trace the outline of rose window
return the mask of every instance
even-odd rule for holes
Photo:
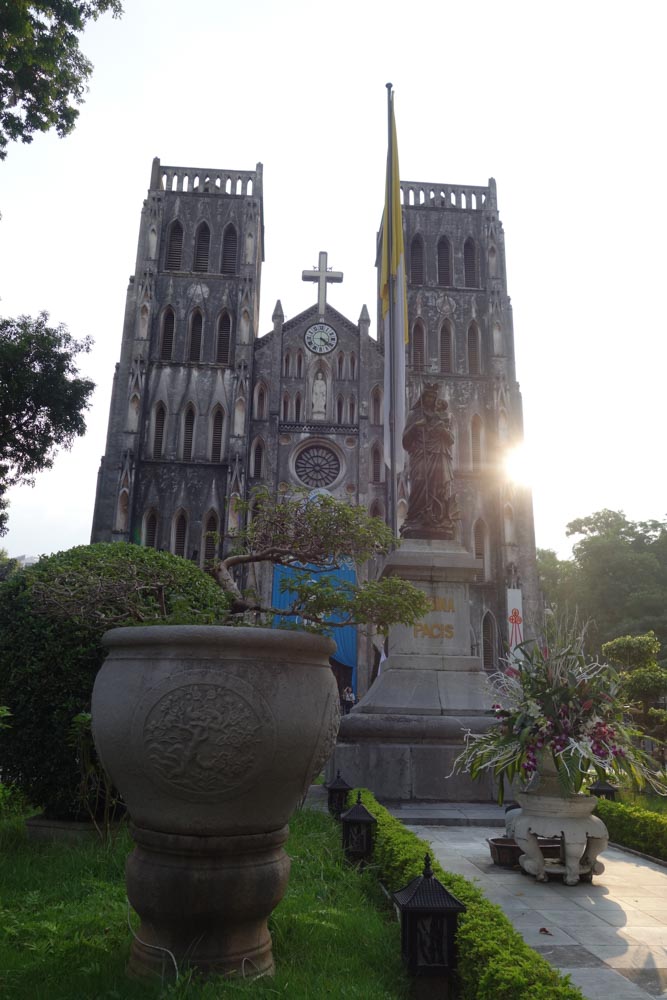
[[[338,477],[340,473],[340,462],[336,454],[328,447],[321,445],[310,445],[303,449],[296,458],[295,466],[296,474],[305,485],[313,487],[325,487],[331,485]]]

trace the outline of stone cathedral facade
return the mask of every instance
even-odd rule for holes
[[[364,305],[356,322],[340,314],[326,301],[327,283],[342,277],[328,271],[325,253],[317,270],[303,274],[318,283],[317,305],[287,320],[278,301],[269,332],[257,329],[264,239],[261,163],[252,171],[167,167],[155,159],[141,217],[135,273],[130,277],[120,355],[114,380],[106,447],[99,471],[92,541],[129,541],[168,550],[205,565],[239,525],[235,502],[262,484],[280,496],[296,485],[324,489],[381,517],[388,516],[383,447],[383,344],[370,336],[370,317]],[[408,272],[409,345],[407,363],[408,397],[414,399],[424,381],[437,382],[451,414],[455,441],[455,487],[461,512],[458,540],[484,562],[479,580],[472,588],[471,649],[491,669],[509,640],[507,591],[523,594],[522,617],[536,623],[539,615],[531,495],[512,486],[503,471],[503,452],[522,438],[521,400],[515,372],[511,307],[506,285],[503,231],[497,211],[495,182],[484,188],[402,182],[403,213]],[[373,665],[370,645],[360,640],[357,684],[360,695],[369,685]],[[271,581],[266,575],[251,582],[270,595]],[[406,481],[400,485],[399,523],[405,512]]]

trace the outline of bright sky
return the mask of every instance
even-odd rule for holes
[[[0,310],[4,316],[46,310],[78,337],[92,334],[96,345],[81,367],[98,383],[85,436],[30,488],[12,490],[8,533],[0,542],[13,555],[47,553],[89,541],[98,465],[103,453],[113,370],[119,354],[128,277],[134,269],[140,212],[154,155],[167,165],[248,169],[263,161],[266,238],[260,333],[268,332],[277,297],[288,318],[315,302],[316,285],[301,283],[301,270],[316,265],[319,250],[328,250],[330,266],[346,275],[343,284],[328,288],[329,302],[355,322],[365,302],[375,325],[375,235],[382,209],[386,145],[386,81],[393,81],[402,179],[484,185],[494,175],[506,237],[508,285],[513,304],[518,378],[521,384],[538,545],[569,554],[565,523],[605,507],[624,510],[629,517],[663,519],[667,514],[661,440],[665,425],[663,402],[667,356],[662,295],[667,224],[665,119],[667,6],[655,0],[562,0],[558,3],[416,0],[406,5],[387,0],[303,0],[125,0],[126,13],[120,22],[104,16],[86,32],[81,47],[96,66],[76,130],[71,137],[40,136],[30,145],[13,145],[0,172]]]

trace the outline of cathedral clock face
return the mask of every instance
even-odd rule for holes
[[[338,341],[338,336],[334,328],[325,323],[320,322],[310,326],[305,332],[304,337],[305,343],[309,350],[320,355],[329,353],[335,349]]]

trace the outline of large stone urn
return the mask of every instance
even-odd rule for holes
[[[521,808],[507,812],[506,824],[508,835],[512,836],[524,853],[519,857],[519,863],[525,872],[534,876],[537,881],[548,882],[550,874],[561,876],[565,885],[576,885],[581,877],[590,880],[594,874],[602,874],[604,867],[597,857],[608,845],[608,832],[602,820],[592,815],[598,800],[594,796],[581,794],[564,795],[558,777],[558,773],[551,754],[543,754],[540,760],[538,773],[527,789],[516,796]],[[538,838],[561,838],[560,860],[551,860],[544,856]]]
[[[142,920],[132,945],[128,970],[131,975],[169,974],[175,963],[192,965],[204,974],[240,972],[244,976],[272,973],[274,966],[267,918],[285,893],[291,863],[283,848],[288,832],[287,822],[334,745],[339,721],[338,691],[328,658],[334,647],[332,640],[318,636],[270,629],[192,626],[159,626],[113,629],[103,636],[110,653],[96,679],[92,702],[93,732],[99,756],[127,803],[135,847],[126,865],[127,897]]]

